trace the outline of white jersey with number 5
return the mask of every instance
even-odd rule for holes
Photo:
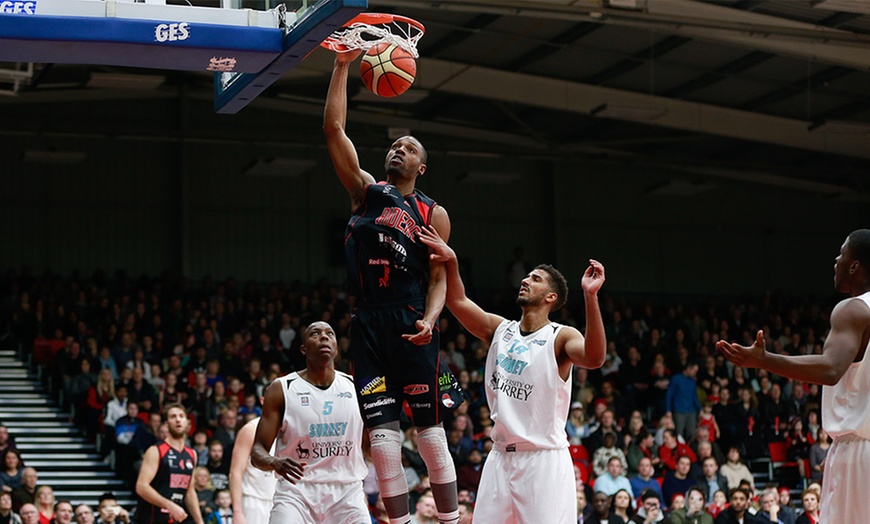
[[[494,334],[486,362],[486,394],[494,424],[492,437],[495,444],[503,446],[517,444],[517,450],[540,449],[559,449],[569,447],[565,428],[570,404],[571,381],[561,379],[555,355],[555,340],[563,325],[551,322],[533,333],[522,335],[517,321],[505,320],[499,325]]]
[[[307,463],[301,483],[345,483],[363,480],[368,473],[360,446],[363,435],[363,422],[359,411],[353,379],[347,374],[337,371],[333,382],[326,390],[313,385],[294,372],[279,379],[284,393],[285,407],[284,419],[276,440],[276,456],[289,456],[297,461]],[[289,489],[292,484],[280,477],[279,489]]]

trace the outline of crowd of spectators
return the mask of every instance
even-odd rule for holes
[[[205,514],[215,513],[228,482],[229,462],[237,428],[260,413],[262,389],[273,379],[304,366],[298,333],[313,320],[329,321],[339,337],[338,368],[348,372],[349,323],[355,299],[327,281],[263,284],[206,278],[197,284],[167,276],[131,278],[124,273],[62,276],[10,270],[0,280],[0,310],[14,337],[37,364],[46,365],[53,385],[85,433],[96,440],[128,484],[133,482],[144,450],[166,434],[160,415],[165,404],[180,402],[191,412],[191,442],[199,457],[195,481]],[[820,425],[820,387],[730,365],[713,348],[719,338],[750,344],[757,329],[764,329],[770,351],[792,354],[820,353],[828,327],[829,301],[794,301],[768,294],[757,299],[619,298],[604,294],[601,300],[608,340],[607,360],[600,370],[574,369],[572,405],[566,430],[577,465],[578,501],[587,523],[601,517],[598,491],[606,496],[608,511],[627,522],[645,513],[646,495],[654,493],[664,513],[695,505],[689,488],[697,487],[706,510],[714,516],[733,506],[735,494],[759,505],[764,486],[757,486],[744,461],[768,457],[773,449],[795,465],[788,489],[810,480],[820,481],[828,440]],[[470,337],[446,311],[440,322],[442,356],[456,375],[468,399],[445,424],[450,452],[456,465],[461,502],[473,505],[482,466],[491,447],[492,422],[484,394],[486,348]],[[39,500],[19,452],[0,449],[3,455],[0,483],[12,496],[15,512],[26,502],[37,505],[41,519],[51,504]],[[403,448],[405,470],[412,493],[412,508],[426,508],[428,479],[409,424]],[[513,290],[497,290],[484,305],[489,309],[514,318]],[[571,302],[552,320],[578,327],[575,319],[582,319],[582,302]],[[374,516],[378,513],[377,482],[366,483]],[[14,495],[30,484],[29,500]],[[0,524],[6,523],[0,496]]]

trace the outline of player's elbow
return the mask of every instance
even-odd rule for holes
[[[323,129],[324,133],[328,139],[335,137],[344,132],[344,127],[338,119],[324,118]]]
[[[605,362],[605,358],[604,354],[599,356],[594,356],[589,363],[589,369],[596,369],[601,368]]]
[[[822,385],[827,386],[832,386],[837,384],[842,377],[844,373],[832,367],[828,367],[821,370],[822,372],[818,378],[818,382]]]

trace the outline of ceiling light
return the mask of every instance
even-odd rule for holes
[[[650,121],[655,120],[667,114],[667,108],[657,107],[638,107],[622,106],[607,104],[603,104],[589,111],[591,115],[595,116],[635,121]]]

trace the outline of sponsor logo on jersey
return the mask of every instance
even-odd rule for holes
[[[535,386],[520,381],[506,378],[502,376],[496,371],[492,373],[489,385],[492,390],[499,392],[511,398],[527,402]]]
[[[450,408],[454,406],[455,402],[451,399],[449,394],[446,393],[442,395],[441,403],[442,402],[445,407]]]
[[[155,38],[156,42],[179,41],[187,40],[190,36],[190,25],[186,22],[177,22],[179,23],[160,24],[155,27]]]
[[[377,259],[369,259],[369,265],[385,265],[385,266],[390,264],[389,260],[388,260],[384,258],[379,258]]]
[[[508,353],[512,353],[521,354],[530,351],[528,347],[521,344],[520,340],[516,340],[508,349]]]
[[[546,340],[537,340],[537,339],[532,341],[532,344],[543,346],[546,344]]]
[[[513,338],[513,333],[509,331],[506,331],[502,338],[503,341],[508,342]]]
[[[395,240],[389,235],[382,233],[378,233],[378,239],[380,244],[389,248],[395,251],[397,260],[401,262],[406,260],[407,256],[407,252],[404,246],[399,243]]]
[[[438,378],[439,390],[442,391],[458,386],[458,381],[457,383],[455,379],[451,372],[446,371],[440,374]]]
[[[372,413],[368,414],[367,413],[365,418],[368,420],[378,416],[384,415],[382,411]],[[383,438],[383,436],[378,434],[377,434],[372,437],[372,438],[377,440]]]
[[[417,395],[427,393],[429,390],[429,386],[426,384],[411,384],[403,388],[403,392],[408,395]]]
[[[187,489],[189,486],[191,475],[189,474],[185,474],[171,473],[170,476],[170,489]]]
[[[314,423],[309,425],[309,438],[325,437],[344,436],[349,422],[338,422],[336,423]]]
[[[382,392],[386,391],[385,382],[385,377],[380,376],[373,379],[360,389],[360,395],[363,396],[368,395],[374,393]]]
[[[351,399],[353,398],[353,394],[354,393],[345,391],[343,392],[339,392],[336,396],[339,398],[347,398]]]
[[[36,11],[37,1],[13,1],[5,0],[0,3],[0,13],[13,14],[24,14],[33,15]]]
[[[309,458],[310,454],[310,450],[306,448],[302,447],[302,443],[301,442],[297,444],[297,445],[296,451],[297,457],[301,459],[305,459]]]
[[[496,358],[496,365],[505,370],[506,372],[517,375],[522,375],[523,371],[529,364],[528,362],[512,358],[504,354],[499,354]]]
[[[375,220],[375,224],[381,225],[396,229],[414,242],[421,229],[417,224],[413,216],[404,209],[397,207],[385,207],[381,215]]]
[[[310,401],[309,397],[305,396],[304,396],[300,398],[301,402],[301,405],[304,406],[308,406],[310,405]]]
[[[420,409],[431,408],[432,404],[430,403],[412,403],[411,402],[410,407],[416,409]]]
[[[327,458],[333,456],[349,456],[354,449],[353,441],[339,441],[337,442],[322,442],[314,443],[311,450],[312,458]]]
[[[396,399],[389,397],[384,397],[379,399],[374,402],[366,403],[362,404],[364,409],[369,409],[382,406],[391,405],[396,403]]]

